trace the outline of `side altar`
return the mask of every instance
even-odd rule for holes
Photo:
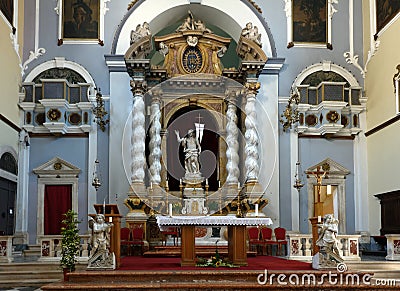
[[[272,219],[264,217],[244,218],[240,218],[233,216],[157,216],[157,222],[160,228],[161,229],[173,226],[181,227],[182,232],[181,237],[181,266],[196,266],[195,239],[195,226],[228,226],[228,257],[231,262],[236,265],[247,265],[247,251],[246,240],[247,236],[246,227],[249,226],[272,225]]]

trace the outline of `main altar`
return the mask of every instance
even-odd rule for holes
[[[130,46],[124,57],[126,68],[130,78],[130,85],[133,96],[132,119],[127,124],[128,131],[123,142],[124,167],[131,185],[124,203],[130,210],[125,219],[127,226],[143,228],[150,249],[159,246],[158,233],[160,228],[169,226],[180,227],[182,235],[182,265],[195,265],[195,254],[194,247],[197,235],[196,229],[219,230],[222,239],[224,228],[228,229],[228,239],[223,242],[228,243],[230,260],[239,265],[247,264],[246,253],[246,226],[269,225],[272,221],[261,211],[269,202],[264,196],[266,186],[259,183],[259,138],[255,125],[256,117],[256,98],[260,85],[258,78],[267,60],[261,45],[261,36],[250,22],[236,39],[217,34],[189,10],[184,22],[171,33],[153,36],[147,23],[139,24],[131,34]],[[235,66],[226,67],[224,61],[231,58]],[[214,244],[212,240],[204,239],[204,243]]]
[[[244,218],[239,218],[232,216],[157,216],[157,222],[161,229],[172,226],[177,226],[181,227],[181,266],[196,266],[195,239],[195,226],[228,226],[228,257],[229,261],[236,265],[247,265],[247,248],[246,241],[247,237],[246,226],[253,226],[272,225],[272,219],[264,217]]]

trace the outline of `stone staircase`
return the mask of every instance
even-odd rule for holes
[[[39,287],[46,284],[60,281],[63,277],[62,271],[59,267],[58,263],[52,264],[39,262],[37,261],[31,261],[33,262],[8,263],[0,264],[0,289],[3,288],[19,286],[35,286]]]

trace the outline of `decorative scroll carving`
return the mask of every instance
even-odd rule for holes
[[[130,82],[131,90],[134,95],[143,95],[147,90],[147,82],[143,80],[136,80],[132,79]]]

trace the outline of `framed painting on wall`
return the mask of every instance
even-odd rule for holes
[[[333,3],[338,3],[334,0],[285,0],[286,4],[285,10],[288,19],[287,23],[288,27],[288,48],[295,46],[326,47],[332,50],[331,37],[331,18],[336,11],[333,7]]]
[[[1,1],[0,2],[0,10],[4,16],[8,21],[10,25],[13,25],[14,4],[14,0],[3,0]]]
[[[59,34],[58,45],[62,45],[64,43],[97,43],[103,46],[103,30],[104,14],[102,10],[104,7],[104,2],[108,2],[110,0],[59,0],[58,6],[59,20]]]
[[[376,32],[379,33],[400,11],[400,1],[398,0],[376,0]]]

